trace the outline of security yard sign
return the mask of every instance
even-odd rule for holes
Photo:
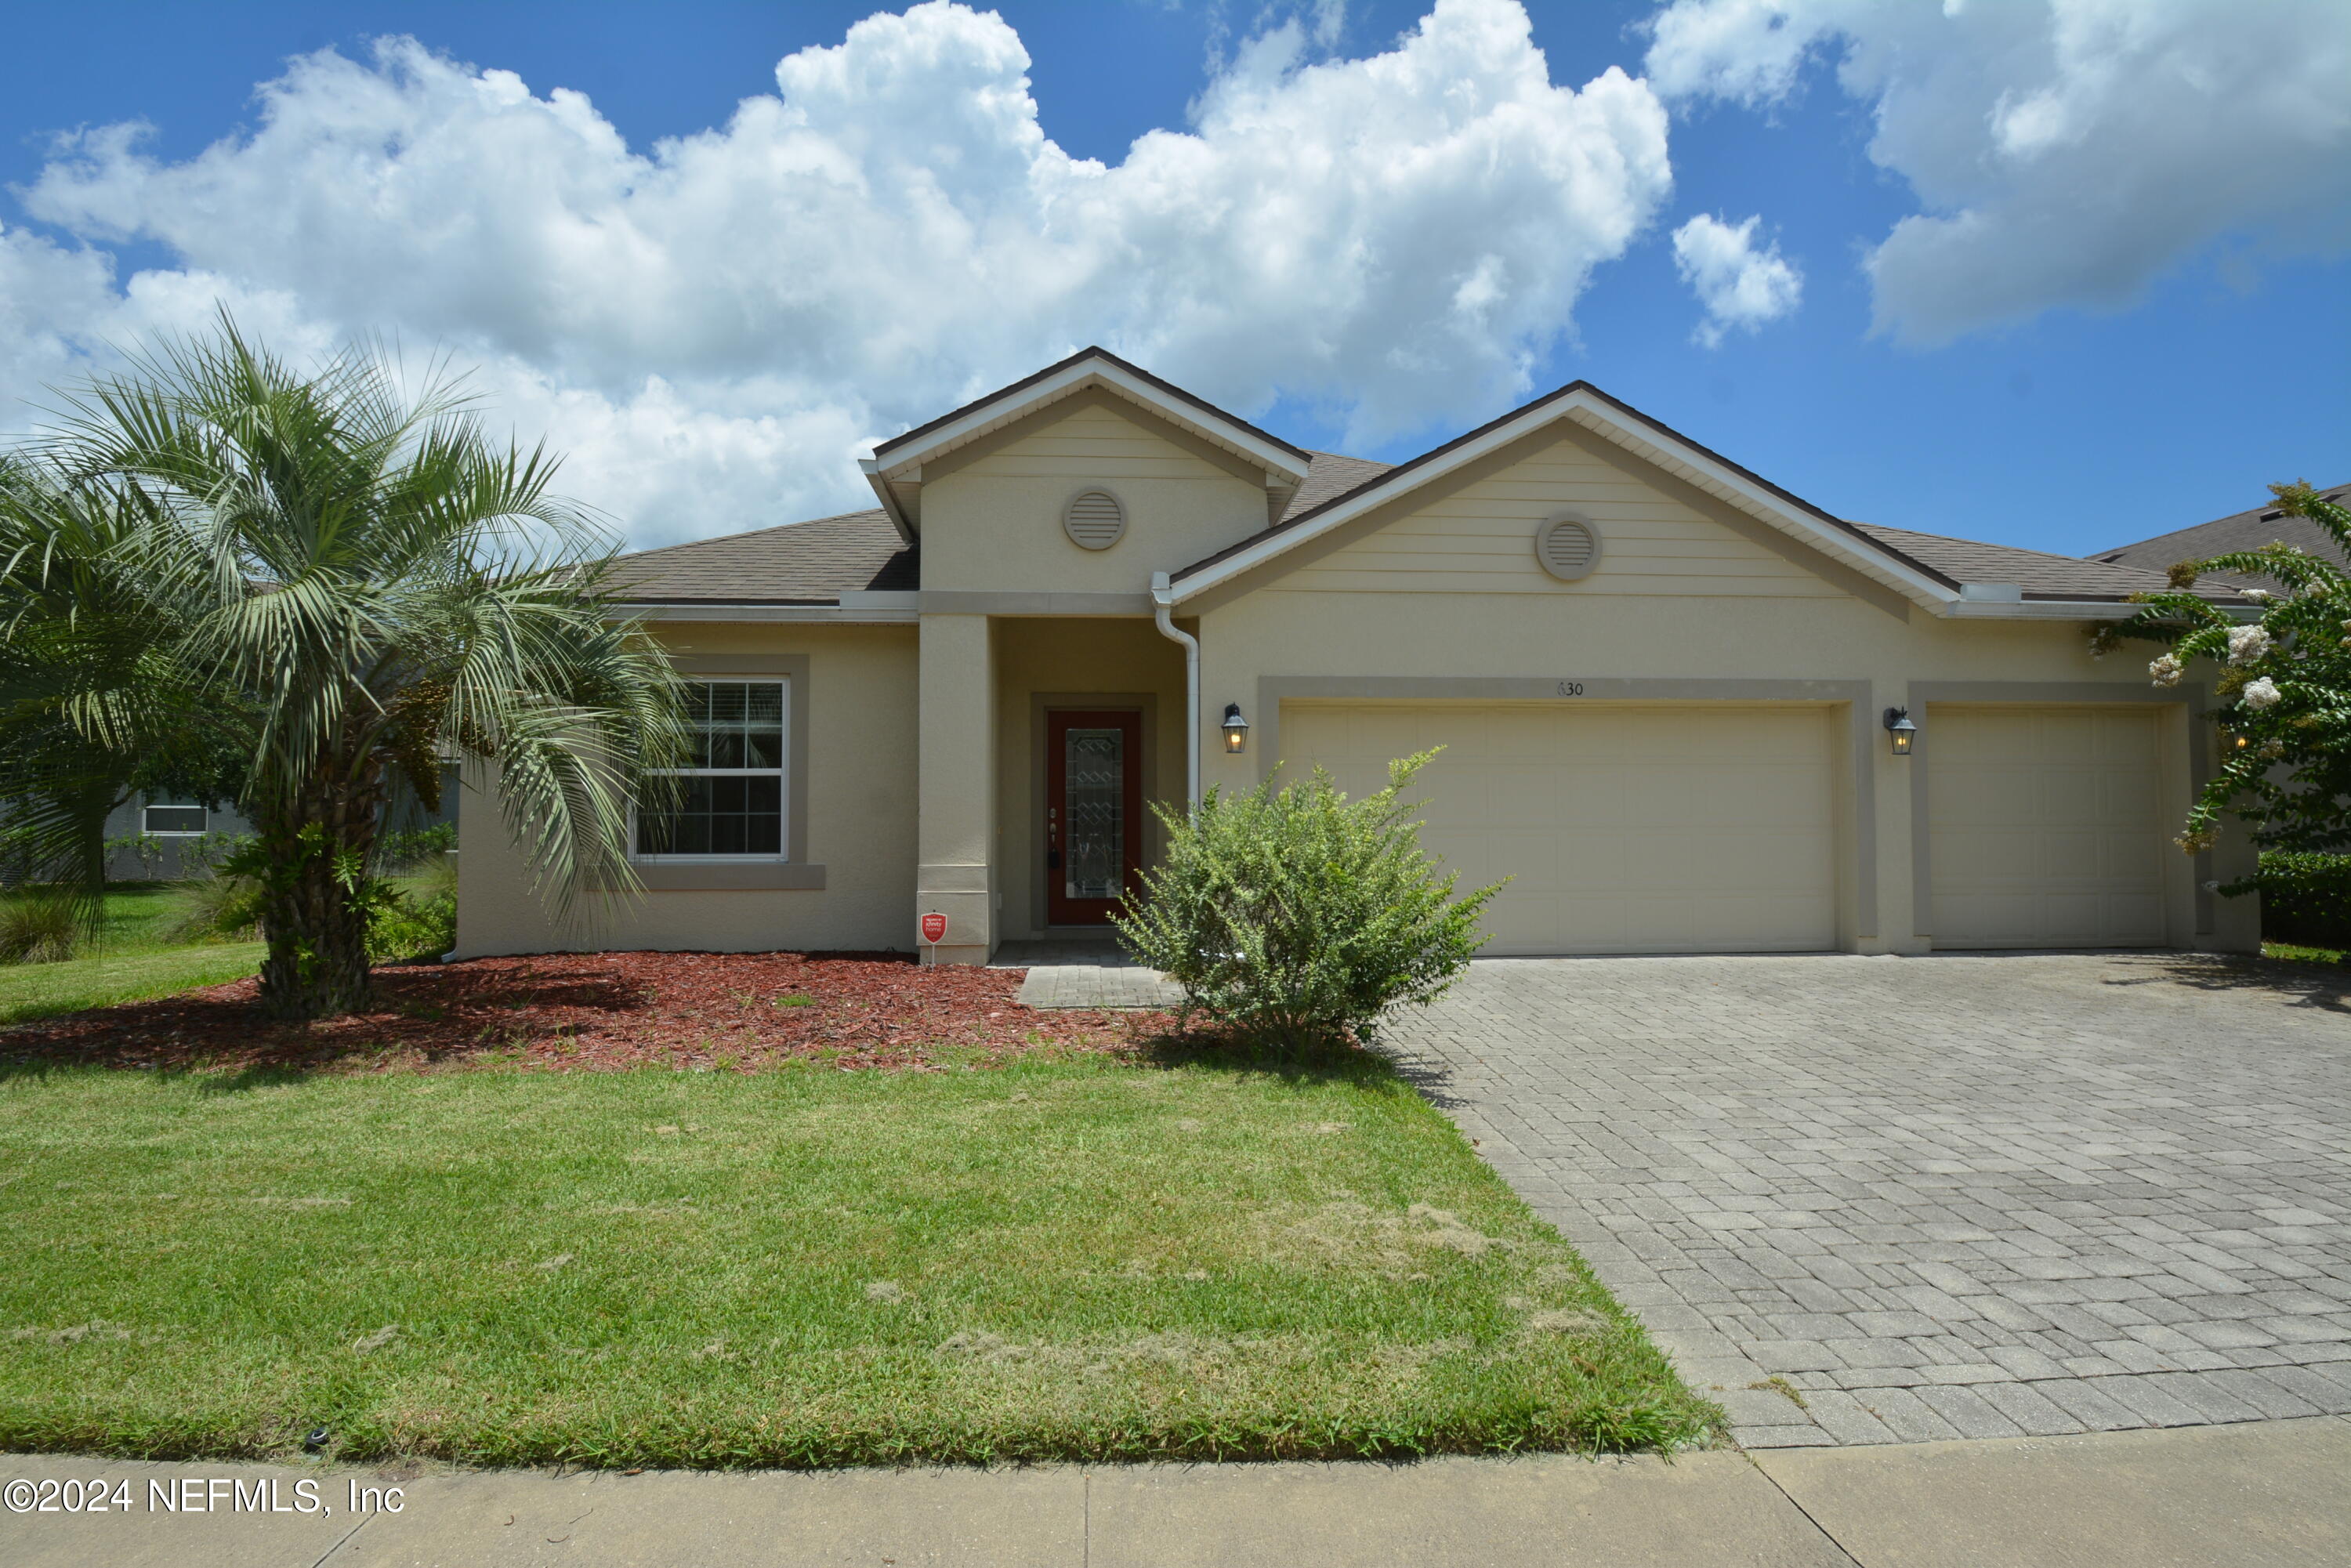
[[[947,931],[948,920],[945,913],[932,912],[922,915],[920,918],[920,928],[923,938],[935,946],[942,941]]]

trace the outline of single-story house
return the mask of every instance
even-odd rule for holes
[[[1093,348],[886,441],[863,464],[874,508],[624,557],[625,592],[693,685],[703,740],[682,813],[634,824],[643,897],[621,903],[596,941],[652,949],[914,949],[925,914],[946,916],[939,962],[984,963],[1004,942],[1095,932],[1162,843],[1152,809],[1319,765],[1352,791],[1376,788],[1391,758],[1443,746],[1424,779],[1427,845],[1470,885],[1510,878],[1485,920],[1493,956],[2157,946],[2253,950],[2256,910],[2210,890],[2250,867],[2241,835],[2190,857],[2172,841],[2215,746],[2205,685],[2152,685],[2141,656],[2093,657],[2085,632],[2161,572],[1845,521],[1581,381],[1394,466],[1303,449]],[[515,843],[481,825],[461,855],[460,956],[566,946],[530,892]]]

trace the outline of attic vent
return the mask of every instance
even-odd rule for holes
[[[2283,508],[2268,509],[2261,513],[2260,520],[2266,521],[2273,521],[2282,518],[2284,514]]]
[[[1601,553],[1600,538],[1591,526],[1574,517],[1560,517],[1542,524],[1535,537],[1535,552],[1538,561],[1548,573],[1562,580],[1577,580],[1588,575],[1595,568]]]
[[[1092,550],[1106,549],[1120,541],[1125,524],[1123,506],[1115,497],[1101,490],[1082,492],[1069,503],[1063,519],[1064,529],[1074,543]]]

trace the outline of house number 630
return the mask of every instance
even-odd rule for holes
[[[1585,687],[1582,682],[1562,680],[1557,683],[1557,695],[1572,697],[1583,695]]]

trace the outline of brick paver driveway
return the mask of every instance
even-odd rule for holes
[[[1395,1025],[1387,1042],[1515,1187],[1572,1239],[1750,1446],[1882,1441],[2179,1425],[2351,1411],[2351,986],[2327,973],[2165,955],[2019,956],[1653,958],[1484,961],[1432,1010]]]

